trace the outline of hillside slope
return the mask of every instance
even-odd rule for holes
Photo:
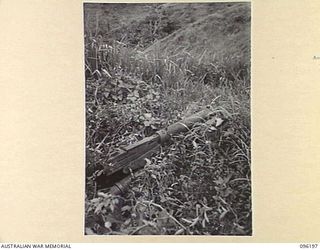
[[[118,4],[110,3],[108,4],[99,4],[93,5],[87,4],[85,10],[84,14],[87,20],[86,24],[87,26],[86,30],[96,30],[98,34],[102,35],[106,41],[116,40],[121,41],[129,46],[137,46],[143,49],[153,44],[155,41],[163,39],[167,36],[181,29],[185,29],[190,24],[200,22],[199,17],[203,17],[201,22],[207,21],[211,21],[210,19],[206,20],[207,17],[216,13],[227,11],[230,7],[237,8],[248,5],[245,3],[234,4],[222,3],[188,3],[176,4],[178,3],[148,4],[137,3],[131,4],[124,3]]]
[[[185,51],[194,55],[203,54],[202,62],[211,62],[215,60],[225,61],[229,58],[238,61],[242,61],[249,62],[250,58],[250,4],[238,4],[217,11],[213,14],[207,15],[196,21],[182,27],[171,34],[149,46],[145,51],[150,54],[156,48],[163,52],[162,54],[170,55],[179,53]]]

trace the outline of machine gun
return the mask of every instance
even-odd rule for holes
[[[114,184],[110,190],[110,194],[118,195],[126,191],[131,181],[131,174],[135,171],[144,167],[146,163],[145,159],[150,157],[160,150],[160,146],[170,145],[172,136],[181,133],[189,131],[196,123],[204,123],[210,120],[215,114],[208,109],[206,109],[191,116],[173,124],[155,133],[155,134],[135,143],[119,149],[111,154],[110,157],[104,166],[103,173],[95,180],[99,183],[107,181]]]

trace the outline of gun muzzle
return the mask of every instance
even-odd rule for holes
[[[115,184],[115,185],[111,187],[109,192],[111,193],[109,194],[116,195],[114,196],[120,195],[126,192],[126,191],[129,187],[129,185],[131,181],[131,176],[128,176],[126,177],[120,181]]]

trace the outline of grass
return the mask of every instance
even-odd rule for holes
[[[162,49],[169,39],[155,43],[143,51],[132,44],[125,44],[115,40],[107,45],[101,37],[86,34],[86,61],[87,69],[86,93],[86,234],[129,234],[248,235],[252,234],[251,214],[250,130],[250,64],[239,48],[238,53],[229,53],[226,49],[220,53],[207,47],[191,49],[186,45],[176,46],[172,49]],[[172,145],[162,148],[160,153],[147,160],[147,165],[134,176],[128,193],[123,196],[112,196],[105,190],[98,190],[93,176],[100,171],[111,152],[122,145],[128,145],[154,133],[154,132],[198,111],[206,107],[215,113],[215,120],[196,126],[186,134],[174,136]],[[219,119],[224,121],[223,126],[217,131],[213,129]]]

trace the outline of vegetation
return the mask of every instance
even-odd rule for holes
[[[241,3],[227,4],[208,3],[206,4],[85,4],[85,52],[86,74],[86,191],[85,222],[86,234],[153,234],[198,235],[252,235],[251,210],[250,130],[250,5]],[[145,168],[134,174],[129,192],[122,196],[114,196],[108,193],[108,189],[98,189],[95,180],[111,153],[119,147],[133,143],[167,126],[204,108],[210,108],[218,118],[211,123],[200,124],[186,133],[175,136],[170,146],[162,148],[160,152],[147,160]],[[219,130],[215,129],[216,122],[225,121]]]

